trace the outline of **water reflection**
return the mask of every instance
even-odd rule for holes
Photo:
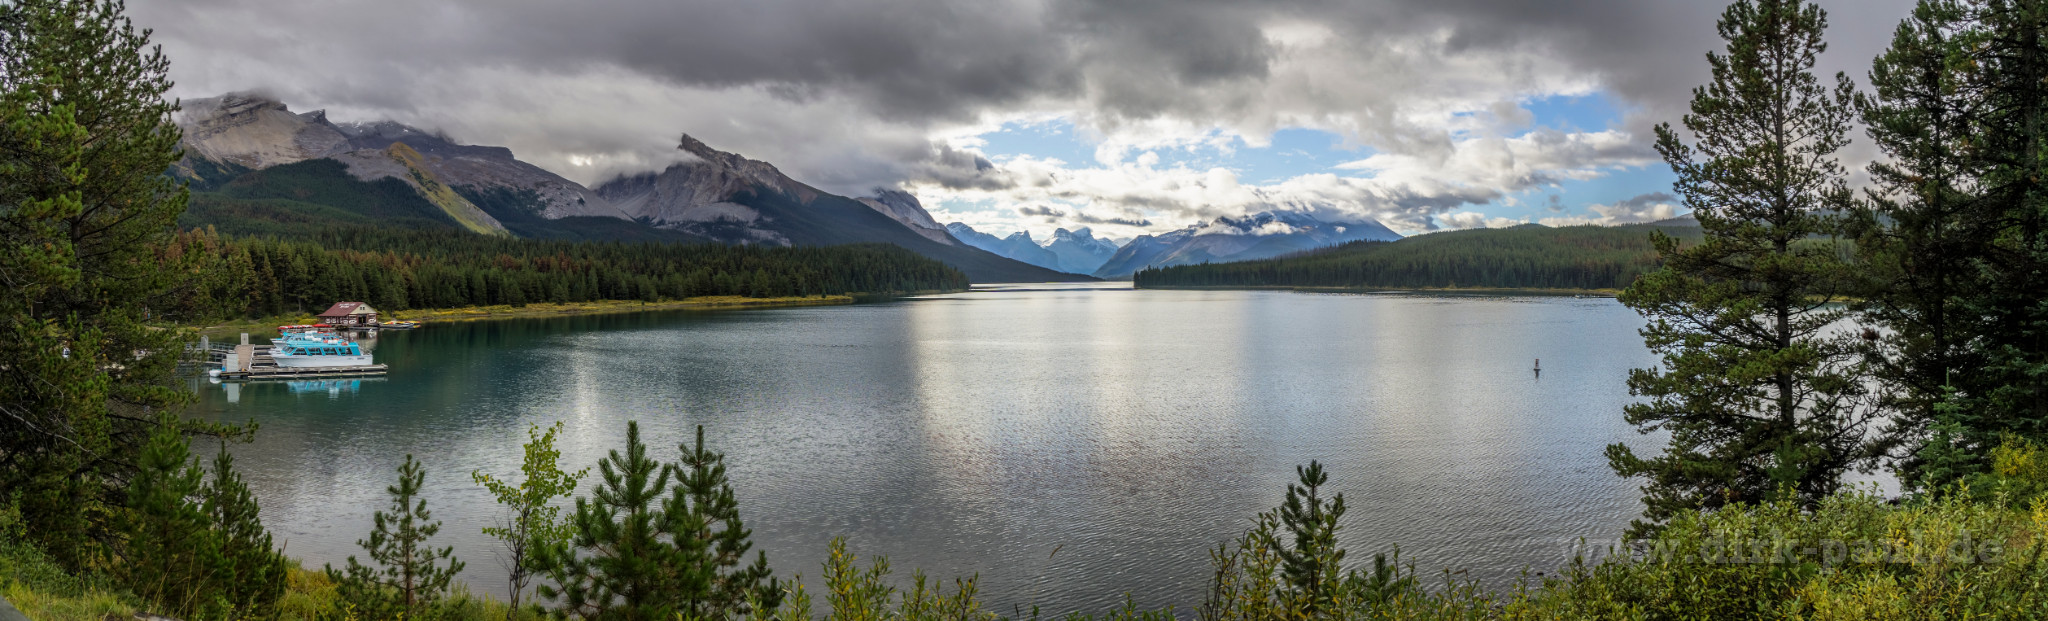
[[[1642,442],[1620,419],[1626,369],[1654,362],[1633,332],[1641,321],[1611,300],[1137,291],[1110,286],[997,289],[878,305],[718,313],[656,313],[441,325],[379,336],[378,361],[391,367],[381,382],[203,387],[204,409],[228,420],[258,419],[260,440],[238,449],[264,502],[264,520],[311,566],[353,555],[396,465],[410,452],[428,464],[427,498],[445,525],[440,540],[470,562],[464,577],[482,591],[503,590],[490,542],[477,531],[497,515],[469,471],[515,472],[527,425],[565,421],[562,449],[570,467],[590,465],[620,442],[626,420],[640,420],[649,444],[667,459],[700,423],[729,463],[748,523],[779,572],[815,576],[829,538],[845,535],[860,554],[887,554],[898,568],[923,567],[938,577],[977,574],[997,608],[1037,603],[1052,611],[1111,606],[1128,593],[1144,606],[1197,602],[1206,573],[1206,552],[1278,502],[1295,465],[1321,459],[1352,507],[1343,526],[1355,559],[1397,544],[1426,572],[1449,567],[1492,582],[1565,563],[1563,541],[1612,536],[1638,511],[1634,486],[1609,474],[1599,451],[1611,441]],[[1535,358],[1546,361],[1540,382],[1529,371]]]

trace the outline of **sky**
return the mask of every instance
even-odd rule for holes
[[[193,98],[254,89],[339,121],[394,120],[447,133],[464,143],[509,146],[519,157],[586,184],[680,162],[679,135],[774,164],[799,181],[853,197],[892,187],[915,193],[936,218],[998,234],[1084,227],[1115,238],[1162,232],[1221,216],[1290,209],[1334,220],[1375,219],[1404,234],[1525,222],[1614,224],[1664,219],[1686,211],[1671,193],[1672,174],[1651,147],[1654,125],[1677,121],[1706,68],[1720,2],[1686,0],[342,0],[130,0],[129,10],[172,60],[173,96]],[[1861,81],[1911,0],[1820,0],[1831,21],[1821,70]],[[1861,140],[1841,155],[1857,171],[1872,156]]]

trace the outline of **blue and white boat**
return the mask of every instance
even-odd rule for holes
[[[270,356],[278,367],[304,368],[309,367],[339,367],[368,366],[372,364],[372,357],[362,350],[361,345],[328,331],[322,331],[320,326],[286,326],[281,329],[282,335],[272,341]]]

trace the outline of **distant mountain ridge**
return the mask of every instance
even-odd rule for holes
[[[347,174],[365,183],[394,178],[439,209],[446,220],[469,230],[492,235],[573,235],[589,238],[665,239],[776,245],[824,245],[867,242],[892,243],[954,266],[978,282],[1031,282],[1086,279],[983,252],[952,238],[909,193],[878,188],[874,197],[856,199],[830,194],[789,178],[771,164],[716,150],[685,134],[678,147],[691,158],[661,171],[618,177],[593,190],[516,158],[508,148],[457,144],[443,135],[389,121],[357,124],[330,122],[322,111],[294,113],[278,100],[254,93],[233,93],[219,97],[187,100],[177,122],[186,130],[186,157],[172,172],[193,181],[196,189],[212,189],[254,171],[316,160],[333,160],[345,166]],[[235,204],[236,213],[258,214],[268,202]],[[331,181],[318,181],[326,191],[367,191]],[[329,206],[367,204],[346,198],[325,200]],[[278,180],[320,180],[319,175],[293,174]]]
[[[1373,220],[1325,221],[1305,213],[1281,211],[1269,211],[1238,217],[1223,217],[1164,234],[1140,236],[1119,248],[1093,275],[1109,279],[1129,278],[1141,269],[1204,263],[1258,260],[1355,241],[1391,241],[1401,239],[1401,235]]]
[[[954,222],[946,225],[945,229],[955,238],[969,245],[1003,256],[1035,265],[1073,274],[1088,274],[1100,268],[1119,249],[1119,244],[1113,241],[1094,237],[1092,230],[1084,227],[1076,230],[1056,229],[1052,239],[1041,242],[1032,238],[1028,231],[1020,231],[1003,238],[981,232],[964,223]]]

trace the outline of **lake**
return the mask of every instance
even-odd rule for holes
[[[830,539],[844,535],[857,555],[887,555],[900,579],[917,567],[938,578],[979,574],[985,603],[1003,614],[1036,603],[1049,612],[1107,609],[1129,596],[1145,607],[1198,605],[1209,573],[1208,552],[1280,502],[1297,465],[1320,459],[1349,505],[1340,537],[1357,564],[1395,546],[1435,584],[1442,569],[1494,585],[1568,563],[1571,542],[1612,540],[1639,511],[1635,485],[1610,473],[1601,450],[1616,440],[1655,450],[1621,420],[1627,370],[1656,362],[1636,334],[1642,319],[1611,299],[1400,294],[1317,294],[1253,291],[1142,291],[1107,284],[985,287],[968,293],[853,306],[718,312],[669,312],[440,324],[376,337],[373,350],[388,379],[200,386],[202,415],[261,424],[256,442],[234,448],[274,534],[311,568],[355,554],[405,454],[418,455],[428,469],[425,499],[444,527],[434,543],[454,546],[475,590],[502,593],[504,572],[482,528],[500,515],[469,471],[516,474],[528,425],[563,421],[565,462],[582,468],[622,444],[627,420],[639,420],[653,453],[666,459],[703,424],[712,449],[725,453],[744,519],[779,575],[802,574],[813,588]]]

